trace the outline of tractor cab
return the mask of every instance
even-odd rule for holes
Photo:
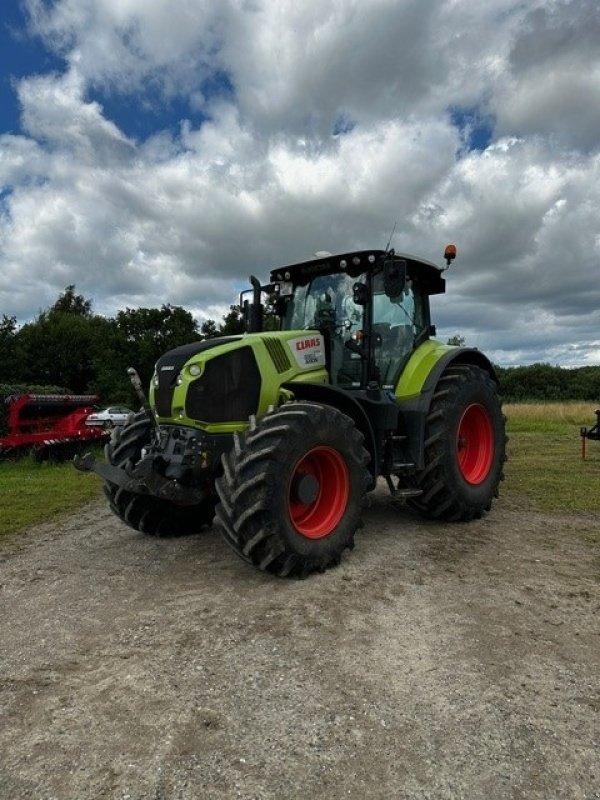
[[[407,358],[434,331],[430,323],[429,295],[443,292],[446,288],[438,267],[428,262],[405,255],[398,255],[393,251],[361,251],[335,256],[326,255],[312,260],[274,270],[271,274],[271,285],[266,287],[274,301],[274,308],[281,320],[281,330],[318,330],[325,338],[328,370],[332,385],[345,389],[363,389],[374,383],[384,389],[394,389]]]

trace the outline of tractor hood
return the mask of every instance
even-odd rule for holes
[[[163,355],[157,363],[150,390],[150,402],[160,422],[189,425],[214,433],[245,429],[250,415],[265,413],[268,406],[278,404],[282,384],[291,381],[328,382],[323,336],[317,331],[280,331],[216,338],[179,347]]]

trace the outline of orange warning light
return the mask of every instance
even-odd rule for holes
[[[449,244],[445,247],[444,256],[447,265],[450,266],[450,263],[456,258],[457,250],[456,246],[453,244]]]

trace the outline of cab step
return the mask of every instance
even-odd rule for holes
[[[385,478],[389,489],[394,498],[399,499],[415,497],[422,495],[423,491],[422,489],[409,487],[396,488],[393,483],[390,475],[386,475]]]

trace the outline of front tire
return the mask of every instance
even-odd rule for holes
[[[322,571],[339,563],[344,549],[353,547],[354,534],[359,526],[369,478],[366,467],[369,457],[363,445],[363,438],[350,418],[334,408],[307,402],[288,403],[257,421],[252,420],[248,433],[234,436],[234,448],[222,458],[224,473],[215,483],[221,501],[216,510],[218,523],[225,540],[241,558],[262,570],[281,576],[304,577],[314,571]]]
[[[505,422],[495,382],[486,371],[473,365],[457,364],[449,367],[442,375],[436,388],[427,418],[425,432],[425,468],[417,477],[418,485],[423,494],[409,503],[428,517],[450,521],[469,520],[480,517],[490,509],[493,498],[498,496],[499,483],[503,478],[506,445]]]
[[[129,492],[109,481],[105,481],[104,492],[114,513],[129,526],[147,535],[162,537],[172,537],[197,533],[203,528],[212,524],[217,497],[209,491],[201,503],[190,506],[179,506],[157,497]],[[144,411],[132,415],[124,426],[118,426],[113,429],[110,440],[105,447],[105,455],[107,462],[123,469],[134,466],[141,460],[143,448],[151,443],[152,435],[152,424]]]

